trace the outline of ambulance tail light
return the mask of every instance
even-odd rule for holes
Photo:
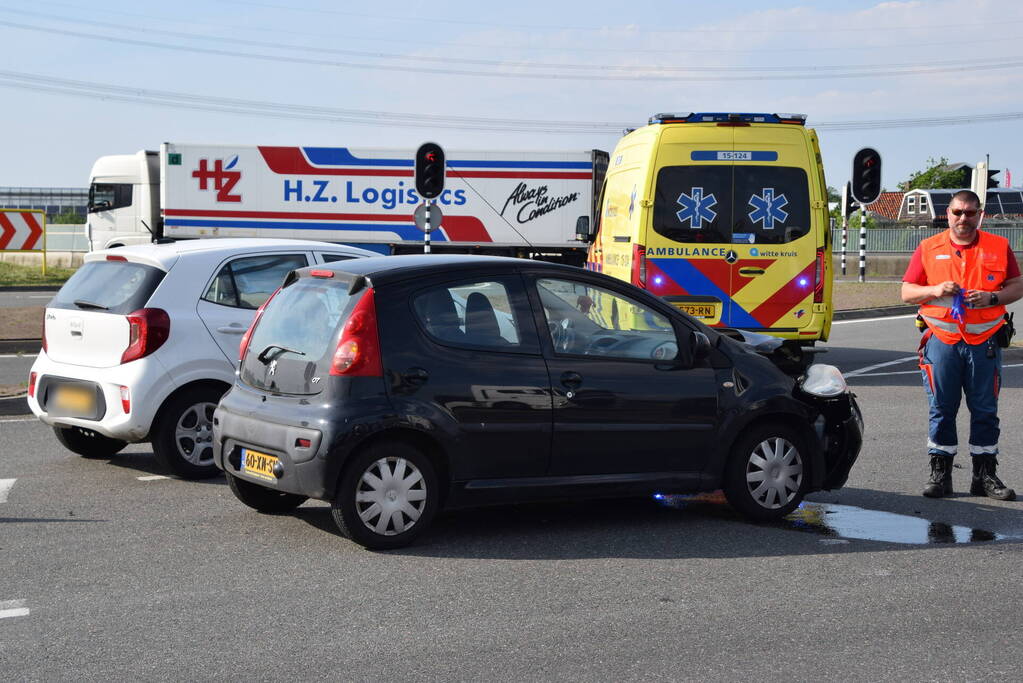
[[[814,303],[824,303],[825,261],[826,255],[823,246],[816,249],[816,255],[814,277]]]
[[[354,376],[383,377],[382,364],[376,315],[374,290],[370,288],[365,292],[342,329],[341,337],[333,357],[330,374],[337,376]]]
[[[252,334],[262,315],[266,307],[277,294],[281,290],[278,288],[257,310],[252,322],[240,341],[239,348],[239,365],[244,359],[244,357],[250,342]]]
[[[642,288],[646,288],[647,276],[647,272],[646,251],[644,246],[640,245],[633,245],[633,251],[631,280],[632,284]]]

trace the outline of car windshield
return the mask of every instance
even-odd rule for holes
[[[315,394],[321,391],[332,360],[338,330],[361,295],[348,295],[349,283],[341,279],[308,277],[299,279],[283,289],[269,302],[252,335],[246,356],[240,369],[241,381],[257,388],[278,393],[299,394]]]
[[[83,310],[99,310],[124,315],[144,307],[146,303],[166,273],[155,267],[138,263],[117,260],[111,261],[88,261],[73,274],[58,292],[49,305],[50,307]]]

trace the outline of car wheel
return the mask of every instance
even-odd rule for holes
[[[159,462],[174,474],[187,479],[200,479],[215,476],[219,471],[213,461],[213,413],[224,391],[208,387],[189,389],[176,396],[167,403],[157,417],[151,440],[154,454]]]
[[[726,468],[724,490],[729,503],[747,518],[757,521],[775,520],[792,512],[802,500],[807,479],[807,452],[799,435],[789,427],[768,425],[756,428],[737,442]]]
[[[53,427],[57,439],[64,447],[81,456],[88,458],[103,458],[112,456],[121,450],[127,445],[126,441],[110,438],[92,430],[74,426],[67,427],[57,425]]]
[[[246,481],[229,473],[226,475],[229,487],[240,502],[262,513],[285,513],[293,511],[308,499],[308,497],[279,491]]]
[[[388,549],[402,547],[412,543],[430,524],[438,509],[440,494],[439,484],[431,461],[420,451],[406,444],[394,442],[376,445],[357,455],[345,468],[332,506],[333,517],[341,534],[369,549]]]

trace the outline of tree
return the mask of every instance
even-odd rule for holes
[[[929,166],[924,170],[916,172],[898,186],[900,191],[905,192],[912,189],[938,189],[942,188],[951,189],[968,187],[970,181],[969,177],[970,169],[964,166],[957,168],[951,168],[946,158],[942,157],[938,160],[929,157],[928,162]]]
[[[73,209],[66,209],[65,211],[48,219],[49,224],[81,224],[85,222],[84,217],[75,212]]]
[[[841,196],[840,191],[829,185],[827,188],[828,201],[833,203],[834,202],[841,202]]]

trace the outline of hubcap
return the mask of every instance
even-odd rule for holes
[[[421,516],[427,500],[426,484],[421,472],[414,464],[403,458],[389,457],[377,460],[366,469],[361,478],[355,494],[356,511],[365,526],[376,534],[387,536],[397,535],[411,528]]]
[[[196,466],[205,466],[211,464],[213,460],[213,453],[212,442],[213,438],[212,421],[216,403],[202,402],[191,406],[183,412],[177,423],[175,431],[175,443],[179,453],[184,460]]]
[[[803,467],[800,454],[792,443],[781,437],[773,437],[763,441],[755,447],[748,460],[746,474],[748,490],[752,498],[764,508],[773,509],[781,508],[791,502],[799,492],[803,473]]]

